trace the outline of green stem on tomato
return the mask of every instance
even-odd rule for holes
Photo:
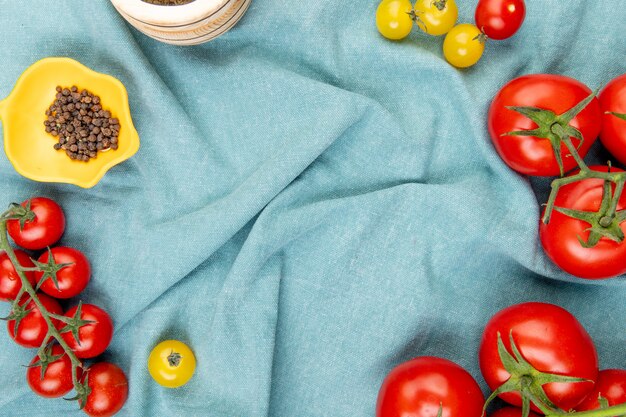
[[[22,286],[14,303],[18,303],[24,293],[28,294],[37,307],[48,326],[48,330],[44,340],[43,346],[47,343],[50,338],[54,338],[64,350],[70,359],[72,367],[72,380],[75,388],[79,387],[80,383],[77,369],[83,365],[63,338],[53,322],[50,314],[39,299],[35,290],[26,277],[16,256],[8,240],[6,221],[8,220],[6,212],[0,218],[0,250],[5,251],[16,271],[21,281]]]
[[[614,218],[620,198],[623,192],[625,183],[624,181],[620,181],[616,183],[616,188],[613,195],[610,207],[606,214],[608,216],[611,218]]]

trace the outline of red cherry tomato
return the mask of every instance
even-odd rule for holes
[[[475,19],[476,25],[489,39],[500,40],[506,39],[514,35],[519,29],[523,23],[526,12],[525,4],[524,0],[479,0],[475,14]]]
[[[586,242],[589,236],[589,224],[554,210],[548,224],[540,223],[540,238],[545,251],[555,264],[565,271],[577,277],[588,279],[598,279],[609,278],[626,273],[626,242],[618,243],[604,236],[596,246],[589,248],[583,247],[579,241],[578,236]],[[556,207],[566,208],[585,211],[596,211],[600,208],[603,192],[603,180],[597,179],[588,179],[561,187],[555,202]],[[616,209],[621,210],[626,209],[626,193],[622,193]],[[608,168],[600,166],[592,166],[591,170],[607,172]],[[620,225],[622,230],[626,233],[626,221]],[[623,171],[613,168],[613,172]]]
[[[48,326],[39,309],[33,300],[30,300],[26,306],[26,310],[31,310],[22,319],[16,329],[16,320],[8,320],[7,325],[9,334],[15,342],[22,346],[29,348],[39,348],[43,342],[48,330]],[[59,315],[62,314],[62,309],[58,301],[44,294],[39,293],[38,297],[41,302],[48,312]],[[20,302],[20,306],[24,306],[24,302]],[[30,297],[24,297],[24,301]],[[53,319],[53,323],[59,323]]]
[[[523,417],[521,408],[509,407],[505,407],[490,414],[490,417]],[[539,417],[539,415],[535,413],[531,412],[528,417]]]
[[[58,288],[51,278],[47,278],[41,286],[41,290],[47,294],[57,298],[64,299],[73,297],[82,292],[89,282],[91,274],[91,268],[87,257],[81,252],[75,249],[67,247],[56,247],[51,249],[53,260],[58,264],[69,264],[58,271],[56,275],[57,278]],[[48,263],[50,254],[46,251],[39,257],[38,261],[42,263]],[[37,283],[41,280],[44,272],[36,272]]]
[[[94,417],[107,417],[112,416],[118,412],[122,408],[128,397],[128,382],[124,373],[120,368],[113,364],[105,362],[101,362],[93,365],[86,371],[83,378],[83,383],[85,378],[91,391],[85,402],[83,410],[87,415]]]
[[[93,358],[103,353],[111,342],[113,333],[113,324],[109,315],[103,310],[95,305],[87,304],[83,304],[81,310],[80,319],[94,322],[80,327],[78,333],[80,343],[77,343],[71,331],[66,331],[62,333],[62,337],[79,358]],[[77,317],[78,306],[72,308],[65,313],[67,318]]]
[[[555,176],[561,174],[549,139],[530,136],[510,136],[505,134],[514,131],[536,129],[537,125],[527,117],[506,107],[511,106],[525,107],[530,106],[553,111],[557,114],[563,114],[593,93],[588,87],[578,81],[568,77],[557,75],[537,74],[519,77],[506,84],[495,96],[490,108],[488,118],[489,133],[497,151],[505,162],[513,169],[525,175],[542,176]],[[581,132],[585,140],[577,152],[584,158],[599,134],[602,119],[598,100],[594,98],[569,124]],[[574,158],[566,156],[570,154],[563,143],[561,149],[564,168],[566,172],[577,166]],[[578,147],[579,141],[572,137],[572,143]]]
[[[603,90],[599,96],[600,105],[602,110],[602,129],[600,137],[603,144],[611,153],[616,158],[621,162],[626,164],[626,120],[620,118],[613,114],[606,114],[606,112],[611,112],[621,114],[626,114],[626,73],[611,81]]]
[[[442,407],[442,417],[481,417],[484,398],[479,386],[470,374],[458,365],[448,360],[434,357],[419,357],[398,366],[391,371],[384,381],[379,393],[376,417],[435,417]]]
[[[498,334],[499,332],[508,351],[512,353],[509,337],[511,333],[516,344],[523,358],[539,371],[547,373],[575,377],[595,381],[598,374],[598,358],[592,339],[575,317],[563,308],[551,304],[531,302],[512,306],[502,310],[490,319],[484,330],[479,350],[479,361],[482,374],[490,388],[494,390],[507,381],[510,375],[501,362],[498,350]],[[550,383],[543,386],[547,397],[559,408],[569,410],[579,404],[593,389],[594,382],[577,382],[575,383]],[[499,398],[517,407],[522,405],[520,393],[504,393]],[[533,403],[533,410],[539,412]]]
[[[72,377],[72,367],[70,359],[60,345],[54,345],[51,351],[51,356],[63,355],[60,358],[47,364],[45,372],[42,378],[41,369],[41,365],[37,366],[29,367],[27,371],[27,381],[32,390],[39,395],[48,398],[55,398],[63,396],[70,392],[74,387]],[[36,356],[31,362],[31,366],[40,361],[40,357]],[[77,373],[80,378],[82,369],[78,368]]]
[[[609,407],[626,403],[626,370],[610,369],[600,371],[594,389],[581,404],[576,407],[577,411],[595,410],[600,408],[599,395],[608,401]]]
[[[0,255],[0,301],[10,301],[15,300],[22,286],[21,280],[11,261],[6,253],[2,252]],[[27,254],[19,249],[14,250],[16,258],[21,266],[27,268],[34,267],[34,265]],[[26,271],[24,274],[32,286],[35,286],[35,274],[31,271]]]
[[[9,234],[18,246],[31,250],[40,250],[53,245],[60,239],[64,232],[65,228],[65,217],[62,209],[57,203],[50,199],[42,197],[38,197],[24,201],[21,205],[26,208],[30,200],[30,209],[34,214],[34,219],[30,221],[26,221],[22,229],[19,220],[11,220],[7,221],[7,229]]]

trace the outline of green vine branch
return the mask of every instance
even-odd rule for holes
[[[71,361],[72,371],[72,380],[76,393],[76,397],[70,400],[78,399],[81,406],[85,404],[85,401],[90,392],[90,389],[85,382],[81,382],[78,375],[78,370],[83,368],[82,363],[62,337],[60,332],[55,325],[53,319],[59,319],[64,320],[60,317],[49,312],[40,300],[36,291],[25,276],[24,271],[29,269],[22,267],[17,258],[14,251],[9,242],[7,232],[7,220],[19,220],[22,224],[22,219],[28,218],[30,211],[28,207],[25,209],[17,204],[12,204],[7,211],[0,216],[0,251],[4,251],[7,255],[15,269],[21,281],[21,288],[12,306],[12,311],[21,308],[21,305],[27,303],[32,300],[40,312],[48,327],[47,333],[42,344],[38,350],[38,355],[43,358],[48,356],[48,349],[51,339],[55,339],[63,349]],[[23,302],[22,298],[27,293],[29,298]]]

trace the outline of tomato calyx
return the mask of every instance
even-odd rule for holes
[[[52,355],[52,346],[46,346],[39,350],[38,355],[38,360],[27,366],[27,368],[41,367],[41,374],[40,378],[43,380],[47,369],[50,364],[62,358],[66,354],[64,353],[56,355]]]
[[[182,355],[177,352],[173,351],[168,355],[167,360],[169,365],[173,367],[177,367],[179,366],[182,359]]]
[[[36,214],[31,209],[31,200],[29,199],[26,203],[25,207],[19,204],[15,203],[11,203],[8,209],[2,216],[2,220],[19,220],[20,230],[22,230],[27,222],[31,222],[36,218]]]
[[[488,405],[499,395],[505,393],[516,392],[522,396],[522,417],[529,417],[531,402],[543,411],[555,411],[560,410],[556,406],[547,396],[542,386],[549,383],[569,383],[592,382],[586,379],[547,373],[539,371],[532,366],[521,354],[514,340],[512,332],[509,335],[510,344],[513,354],[509,353],[503,341],[500,333],[498,331],[498,353],[503,366],[507,372],[511,375],[509,379],[495,390],[488,398],[485,403],[483,410],[483,415],[485,415]]]
[[[37,260],[31,258],[31,261],[35,264],[35,268],[29,269],[37,271],[44,273],[36,286],[36,290],[39,290],[42,285],[47,279],[51,279],[58,290],[59,288],[57,274],[59,271],[66,267],[73,265],[73,263],[56,263],[54,257],[50,248],[47,248],[48,254],[48,261],[44,263]],[[23,267],[22,270],[26,270]]]
[[[78,401],[79,409],[82,410],[85,406],[88,397],[91,393],[91,389],[88,384],[88,379],[89,375],[87,371],[84,375],[81,382],[77,382],[74,387],[76,394],[74,397],[68,398],[63,398],[67,401]]]
[[[439,11],[443,11],[446,8],[448,0],[437,0],[432,3]]]
[[[616,207],[624,187],[624,182],[618,183],[615,193],[612,193],[610,181],[605,180],[603,187],[603,195],[601,205],[597,212],[590,212],[565,208],[555,207],[555,210],[570,217],[586,222],[591,226],[585,230],[590,232],[588,240],[584,241],[581,236],[577,236],[579,241],[583,247],[588,248],[595,247],[603,236],[620,244],[624,239],[624,234],[620,226],[626,219],[626,210],[615,211]]]
[[[427,31],[427,27],[424,21],[420,18],[419,14],[423,12],[419,12],[414,9],[410,10],[412,11],[407,12],[407,13],[413,22],[421,28],[420,24],[421,25],[423,25],[425,31],[426,29]]]
[[[10,314],[6,317],[0,319],[4,321],[9,321],[13,320],[15,323],[13,330],[13,335],[11,335],[15,337],[18,329],[21,322],[33,309],[31,308],[27,308],[30,303],[28,299],[21,303],[16,300],[13,304]]]
[[[561,146],[563,143],[567,146],[571,156],[580,159],[564,139],[573,137],[579,140],[578,149],[582,144],[584,140],[581,132],[577,129],[570,125],[571,121],[591,103],[596,96],[597,92],[594,92],[576,105],[562,114],[558,115],[553,111],[531,106],[507,106],[506,108],[516,112],[525,116],[534,122],[538,127],[534,129],[522,130],[505,133],[501,136],[532,136],[547,139],[550,141],[556,161],[559,167],[561,177],[565,175],[563,164]]]
[[[79,336],[79,329],[84,326],[90,324],[94,323],[94,321],[82,319],[82,302],[79,302],[77,309],[74,315],[70,317],[59,315],[51,314],[51,316],[58,320],[62,321],[66,325],[58,331],[62,334],[64,333],[71,332],[79,347],[81,344]]]
[[[484,45],[487,41],[489,39],[482,28],[481,27],[480,32],[482,32],[472,39],[477,41]]]

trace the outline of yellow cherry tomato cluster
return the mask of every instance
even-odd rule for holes
[[[456,24],[458,16],[458,10],[455,0],[419,0],[413,5],[410,0],[382,0],[378,7],[376,14],[376,24],[381,35],[388,39],[399,40],[406,38],[411,32],[414,25],[418,26],[420,30],[430,35],[437,36],[447,34],[443,45],[443,52],[446,59],[451,65],[460,68],[470,67],[478,62],[483,55],[485,38],[479,29],[473,24]]]

